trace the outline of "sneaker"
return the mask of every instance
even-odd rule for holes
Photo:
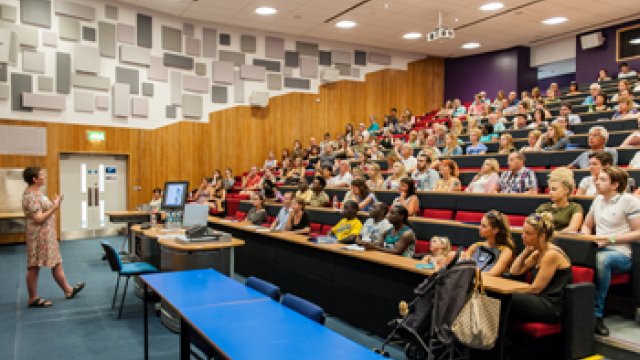
[[[602,317],[598,317],[596,318],[595,327],[595,334],[602,336],[609,336],[609,330],[607,326],[605,324]]]

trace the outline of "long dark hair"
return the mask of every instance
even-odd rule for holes
[[[360,194],[359,195],[362,199],[362,200],[366,198],[369,195],[370,191],[367,185],[366,184],[365,180],[361,179],[354,179],[351,183],[351,185],[356,187],[357,188],[358,188]]]
[[[515,244],[512,238],[509,222],[508,218],[503,214],[496,210],[491,210],[484,214],[489,223],[492,228],[498,229],[498,233],[496,235],[496,245],[501,246],[508,246],[513,252],[515,249]]]
[[[407,198],[416,194],[416,190],[414,181],[411,179],[407,177],[400,179],[400,182],[407,185],[406,199]]]

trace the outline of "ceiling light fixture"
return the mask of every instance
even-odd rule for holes
[[[463,49],[474,49],[480,47],[480,43],[476,42],[468,42],[470,43],[466,43],[463,45],[462,46]]]
[[[554,17],[543,20],[542,23],[546,25],[555,25],[563,23],[567,21],[568,20],[567,18],[562,16],[557,16],[559,17]]]
[[[356,26],[357,24],[356,22],[349,20],[343,20],[336,23],[335,26],[339,28],[346,29],[352,28]]]
[[[408,32],[410,33],[405,33],[402,37],[409,40],[418,39],[422,37],[422,34],[418,32]]]
[[[640,37],[632,39],[629,42],[630,44],[635,45],[640,45]]]
[[[479,9],[483,11],[493,11],[501,9],[504,7],[504,4],[500,2],[492,2],[488,3],[481,5]]]
[[[255,13],[257,14],[266,16],[275,14],[278,11],[274,8],[265,6],[263,7],[259,7],[255,9]]]

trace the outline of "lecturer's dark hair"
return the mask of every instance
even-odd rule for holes
[[[23,174],[23,179],[28,185],[32,185],[35,183],[34,178],[37,178],[41,169],[40,167],[28,167],[24,169]]]

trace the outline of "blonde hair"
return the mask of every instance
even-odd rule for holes
[[[393,163],[394,168],[397,165],[395,164],[399,164],[401,169],[402,169],[400,174],[396,176],[395,171],[391,176],[391,178],[396,179],[401,179],[407,176],[406,169],[403,163],[398,161],[397,161]]]
[[[452,249],[451,243],[449,238],[445,236],[441,236],[435,235],[430,240],[430,242],[438,241],[442,243],[444,246],[443,252],[444,252],[442,255],[446,256]]]
[[[550,172],[548,179],[548,182],[555,182],[560,184],[567,190],[569,198],[575,189],[575,182],[572,170],[566,167],[559,167]]]
[[[373,179],[369,179],[371,180],[375,183],[376,183],[381,180],[384,180],[383,176],[382,176],[380,167],[378,163],[374,163],[369,167],[373,170],[374,176],[374,178]]]
[[[507,153],[508,153],[514,150],[513,138],[511,134],[506,133],[501,135],[501,139],[500,140],[502,140],[502,137],[505,137],[507,140],[507,144],[503,147],[502,141],[501,141],[500,141],[500,145],[498,153],[502,154]]]
[[[492,170],[492,172],[499,172],[500,168],[498,160],[494,158],[487,158],[485,161],[485,163],[487,163],[491,166]]]
[[[565,130],[559,124],[555,123],[554,123],[549,126],[554,129],[554,138],[551,139],[545,135],[545,145],[548,146],[555,145],[561,138],[565,137]]]
[[[535,229],[536,233],[544,235],[546,242],[550,242],[553,238],[555,228],[554,224],[553,215],[549,212],[542,212],[529,215],[524,222]]]
[[[447,138],[451,140],[451,143],[447,143],[446,142],[445,147],[450,153],[454,151],[459,144],[458,143],[458,136],[454,133],[451,132],[447,134],[446,137]]]
[[[462,132],[463,127],[462,124],[461,120],[457,118],[453,118],[455,119],[452,119],[450,133],[454,134],[457,136],[459,136]]]
[[[478,140],[481,136],[481,130],[477,128],[473,128],[469,130],[469,135],[476,135],[478,138]]]

